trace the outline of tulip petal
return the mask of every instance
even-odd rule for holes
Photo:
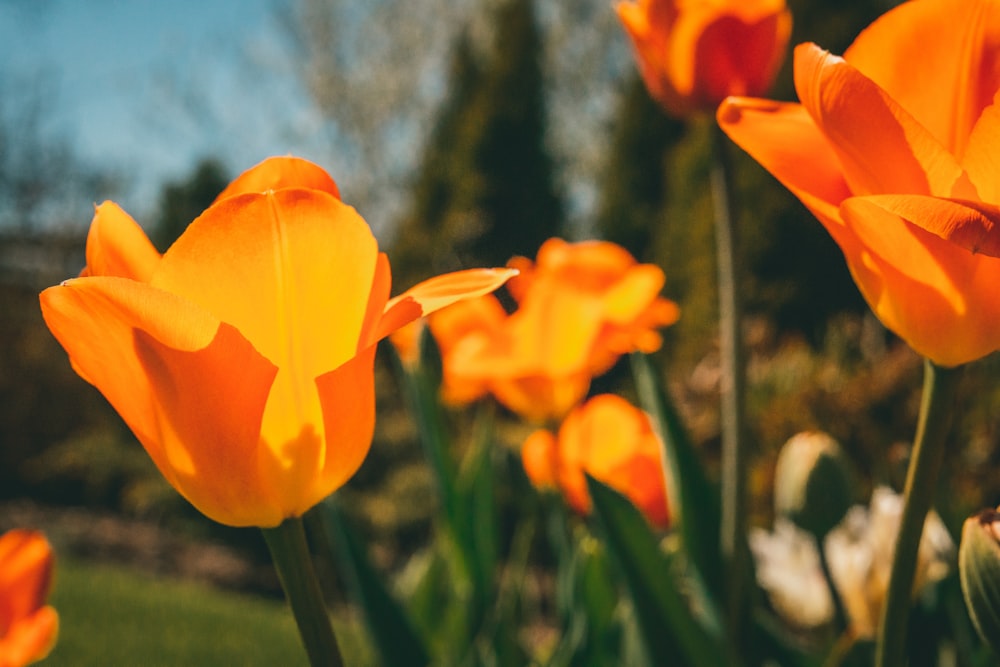
[[[529,422],[538,423],[561,419],[585,397],[590,386],[591,376],[589,370],[565,376],[504,374],[506,368],[499,368],[489,376],[489,389],[499,402]]]
[[[215,200],[217,202],[236,195],[253,193],[258,194],[288,188],[312,189],[322,191],[340,200],[339,188],[325,170],[310,161],[290,156],[269,158],[241,174],[225,188]]]
[[[358,343],[357,352],[366,349],[380,340],[378,335],[379,324],[385,311],[391,290],[391,267],[386,253],[379,253],[377,258],[376,269],[362,327],[362,333]]]
[[[908,110],[948,151],[960,158],[964,153],[967,139],[982,110],[991,103],[1000,83],[1000,21],[997,17],[1000,7],[991,0],[922,0],[918,2],[906,2],[885,14],[862,33],[845,53],[845,59],[882,88],[904,108]]]
[[[51,547],[43,535],[37,531],[16,529],[5,533],[0,539],[0,628],[11,621],[25,617],[44,605],[51,584],[53,568],[53,556]]]
[[[720,126],[732,140],[755,159],[801,200],[824,225],[839,244],[846,233],[836,211],[840,202],[851,194],[845,181],[837,154],[802,105],[760,99],[730,97],[719,108],[717,116]]]
[[[281,444],[267,443],[261,449],[260,468],[268,486],[276,490],[283,516],[300,516],[344,484],[359,468],[370,447],[375,424],[374,361],[376,346],[370,346],[338,368],[317,378],[314,384],[320,407],[322,423],[318,425],[307,424],[296,439]]]
[[[261,419],[276,370],[236,329],[182,298],[134,281],[113,277],[75,279],[42,292],[41,299],[45,322],[87,380],[97,387],[128,424],[167,480],[197,508],[211,518],[230,525],[276,525],[283,517],[274,514],[276,505],[261,480],[257,460]]]
[[[301,510],[305,511],[340,487],[353,476],[365,459],[371,445],[375,423],[375,397],[374,360],[377,346],[372,345],[337,369],[318,378],[316,384],[322,406],[327,445],[324,458],[321,462],[321,471],[310,491],[310,495],[304,498]]]
[[[0,639],[0,666],[18,667],[42,660],[50,653],[58,638],[59,618],[55,609],[50,606],[45,606],[12,624]]]
[[[974,360],[1000,348],[1000,302],[995,297],[996,285],[1000,284],[1000,259],[979,255],[908,222],[894,211],[913,211],[914,203],[904,206],[894,197],[859,197],[846,200],[841,210],[845,221],[857,234],[861,249],[845,253],[854,278],[869,304],[885,325],[897,333],[918,352],[943,366],[954,366]]]
[[[677,82],[679,91],[686,96],[699,89],[701,99],[695,100],[698,106],[712,108],[728,95],[752,95],[766,93],[786,54],[786,48],[791,29],[791,16],[783,0],[744,1],[740,2],[714,3],[693,3],[680,14],[667,46],[669,50],[668,63],[672,79]]]
[[[667,77],[657,71],[666,56],[656,38],[656,33],[667,35],[678,14],[673,2],[651,2],[640,0],[639,3],[623,1],[616,3],[615,10],[626,32],[630,37],[643,80],[652,96],[673,113],[683,115],[690,111],[690,101],[681,95]]]
[[[614,324],[626,324],[641,316],[655,299],[665,283],[665,276],[662,269],[654,265],[647,264],[636,266],[629,270],[616,285],[605,293],[603,299],[606,320]]]
[[[545,429],[541,429],[532,433],[522,444],[521,451],[522,465],[527,476],[533,485],[539,489],[556,488],[557,484],[556,474],[557,460],[557,442],[555,434]]]
[[[86,266],[81,276],[119,276],[147,283],[160,260],[160,254],[154,247],[140,226],[114,202],[105,202],[95,208],[95,214],[88,233],[86,248]]]
[[[829,141],[840,160],[846,181],[854,194],[861,195],[901,192],[951,197],[958,183],[968,179],[953,155],[906,110],[873,82],[843,59],[832,55],[813,44],[802,44],[795,49],[795,84],[800,100]],[[814,158],[807,162],[810,166],[816,162]]]
[[[40,660],[47,656],[55,642],[58,632],[58,615],[52,607],[45,604],[51,586],[54,560],[51,546],[40,532],[30,530],[14,529],[0,537],[0,665],[20,666]]]
[[[250,194],[234,196],[216,203],[197,219],[165,255],[151,284],[197,303],[223,321],[237,328],[263,356],[279,367],[260,432],[271,447],[289,449],[277,455],[279,459],[304,461],[292,451],[300,445],[307,424],[322,441],[322,411],[313,384],[316,377],[335,369],[357,354],[379,264],[377,244],[367,224],[354,210],[328,194],[313,190],[283,189],[262,195]]]
[[[1000,171],[1000,91],[997,92],[997,102],[985,109],[973,129],[963,159],[963,165],[976,189],[977,199],[989,202],[1000,202],[1000,178],[996,178]]]
[[[402,294],[388,301],[376,332],[375,341],[380,340],[401,327],[418,318],[429,314],[463,299],[481,296],[497,289],[518,272],[514,269],[501,269],[473,269],[455,272],[435,277],[419,283]]]
[[[844,205],[859,208],[874,205],[906,221],[933,233],[974,253],[979,253],[992,257],[1000,257],[1000,206],[977,201],[944,199],[915,195],[881,195],[846,201]]]

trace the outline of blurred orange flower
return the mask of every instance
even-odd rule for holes
[[[652,96],[669,112],[677,116],[685,116],[692,112],[714,110],[727,95],[761,95],[766,93],[783,61],[791,30],[792,18],[783,0],[625,0],[616,4],[615,9],[633,44],[643,79]]]
[[[591,510],[584,472],[625,495],[638,507],[652,524],[665,528],[670,521],[661,463],[660,446],[646,414],[620,397],[602,393],[576,408],[568,415],[556,435],[547,430],[535,431],[522,446],[522,460],[527,476],[537,488],[559,488],[569,505],[584,515]]]
[[[45,604],[52,582],[54,559],[50,544],[40,532],[19,529],[7,532],[0,539],[0,667],[20,667],[43,659],[49,654],[57,639],[59,619],[55,609]]]
[[[995,102],[1000,86],[1000,5],[989,0],[912,0],[886,13],[861,34],[841,59],[809,43],[795,49],[795,82],[801,105],[743,98],[728,98],[718,110],[718,122],[734,141],[751,154],[799,198],[823,224],[841,248],[860,291],[879,318],[920,353],[943,366],[959,365],[1000,349],[1000,258],[1000,186],[997,177],[997,152],[1000,147],[1000,109]]]
[[[586,395],[592,377],[607,371],[622,354],[638,350],[651,353],[663,343],[657,328],[674,323],[680,315],[676,304],[658,295],[664,283],[664,272],[652,264],[639,264],[626,250],[612,243],[599,241],[571,243],[551,238],[540,247],[536,263],[524,257],[513,258],[508,265],[521,272],[507,284],[519,307],[509,317],[493,295],[447,308],[429,318],[429,327],[441,347],[444,374],[443,397],[453,403],[464,403],[491,392],[499,402],[529,421],[559,420]]]
[[[492,293],[461,301],[440,310],[428,317],[414,322],[394,332],[389,338],[405,364],[415,364],[419,357],[419,337],[424,327],[428,327],[440,350],[444,372],[441,389],[442,401],[452,405],[464,405],[483,397],[488,391],[488,383],[485,378],[470,376],[457,371],[470,350],[475,351],[488,344],[490,336],[505,322],[508,316],[498,299]]]
[[[300,516],[352,477],[369,450],[374,426],[374,357],[377,341],[405,324],[456,301],[494,290],[515,273],[511,269],[471,270],[433,278],[390,300],[390,266],[363,218],[340,201],[334,181],[317,165],[291,157],[269,159],[237,178],[161,258],[137,224],[114,203],[99,205],[87,241],[87,266],[81,277],[43,291],[41,301],[44,319],[82,377],[97,387],[120,413],[169,482],[205,515],[227,525],[273,527],[289,517]]]

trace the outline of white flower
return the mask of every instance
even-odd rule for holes
[[[873,492],[870,507],[857,505],[851,508],[841,523],[829,533],[824,543],[825,553],[833,581],[854,633],[858,636],[871,637],[875,635],[887,589],[903,504],[903,498],[886,487],[878,487]],[[816,628],[832,621],[834,610],[828,586],[822,572],[818,549],[811,535],[793,525],[790,521],[778,518],[775,522],[773,532],[753,528],[748,538],[756,561],[758,582],[767,592],[774,608],[788,622],[801,628]],[[914,585],[914,595],[948,575],[954,561],[955,546],[951,536],[938,515],[933,511],[928,514],[921,539]]]
[[[759,528],[750,529],[749,543],[757,564],[756,575],[759,583],[768,593],[772,605],[779,615],[791,624],[804,628],[814,628],[824,625],[833,619],[834,609],[828,586],[822,572],[817,547],[812,535],[796,527],[791,521],[780,518],[775,521],[773,533]]]

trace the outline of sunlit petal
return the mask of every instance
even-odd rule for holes
[[[877,195],[845,201],[844,207],[854,207],[856,215],[874,210],[870,207],[876,207],[931,232],[960,246],[975,254],[980,253],[993,257],[1000,257],[1000,206],[979,201],[957,200],[900,194],[896,195]]]
[[[963,158],[963,164],[980,200],[988,202],[1000,203],[1000,180],[997,176],[1000,172],[1000,104],[994,103],[985,109],[976,123],[968,140],[968,145]],[[954,192],[951,197],[959,197],[962,193]],[[998,89],[996,100],[1000,100],[1000,89]]]
[[[995,297],[996,285],[1000,283],[1000,259],[972,254],[969,250],[909,223],[885,206],[885,198],[854,198],[843,202],[842,215],[860,239],[860,249],[854,253],[845,252],[855,279],[873,310],[889,328],[902,333],[912,348],[941,365],[954,366],[982,357],[1000,347],[1000,331],[995,324],[1000,316],[1000,301]]]
[[[307,509],[324,497],[330,488],[338,488],[354,475],[364,460],[370,448],[375,424],[375,384],[373,367],[376,349],[374,344],[337,369],[316,379],[316,383],[322,405],[325,430],[330,444],[320,465],[320,472],[311,490],[311,497],[305,497],[301,510]]]
[[[838,242],[844,234],[837,210],[839,202],[850,195],[837,154],[802,105],[749,98],[728,98],[718,109],[718,123],[731,139],[759,162],[801,200],[819,219]]]
[[[983,109],[991,104],[1000,82],[1000,6],[991,0],[922,0],[918,2],[906,2],[888,12],[861,33],[845,54],[844,58],[882,88],[956,157],[961,158],[965,152],[970,133]]]
[[[140,226],[114,202],[105,202],[95,208],[95,215],[89,229],[86,247],[86,267],[81,275],[86,276],[116,276],[128,278],[147,283],[160,260],[160,254],[154,247]]]
[[[196,220],[164,256],[151,284],[191,300],[239,330],[257,350],[280,369],[265,412],[262,436],[272,447],[294,447],[308,424],[322,441],[322,415],[313,379],[340,366],[357,353],[378,262],[377,244],[364,220],[352,209],[327,194],[312,190],[285,189],[262,195],[238,195],[215,204]]]
[[[427,315],[463,299],[477,297],[494,291],[517,273],[515,269],[496,269],[473,269],[446,274],[429,279],[418,284],[388,302],[374,339],[379,340],[397,329],[422,316]]]
[[[261,194],[271,191],[289,188],[311,189],[324,192],[338,199],[340,195],[337,185],[327,172],[317,165],[309,161],[294,157],[271,157],[243,173],[227,186],[217,198],[216,202],[239,194]]]
[[[895,192],[949,196],[964,173],[954,156],[889,95],[843,59],[832,55],[813,44],[803,44],[795,49],[795,82],[800,100],[834,148],[852,192],[858,195]]]
[[[168,481],[205,514],[223,523],[239,525],[264,525],[256,520],[265,516],[279,522],[267,489],[263,489],[256,463],[261,417],[276,369],[237,331],[194,304],[156,288],[122,278],[82,278],[47,290],[41,294],[42,309],[48,326],[86,378],[101,391],[134,432]]]

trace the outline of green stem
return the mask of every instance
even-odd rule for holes
[[[715,218],[719,306],[722,494],[720,547],[727,578],[726,587],[728,594],[727,617],[732,650],[740,654],[747,615],[747,576],[750,570],[746,544],[747,520],[746,480],[747,456],[745,437],[745,360],[740,329],[742,311],[739,288],[739,261],[733,212],[735,198],[727,140],[719,127],[712,124],[713,162],[711,172],[711,181]]]
[[[917,430],[910,459],[904,493],[904,507],[896,543],[888,589],[882,613],[876,649],[876,667],[903,667],[905,660],[905,643],[909,609],[920,541],[926,516],[930,508],[944,456],[946,437],[950,424],[954,392],[960,374],[958,369],[941,367],[926,359],[922,401]]]
[[[289,518],[275,528],[261,529],[273,559],[275,567],[291,607],[305,648],[312,667],[336,667],[344,665],[337,643],[311,558],[301,518]]]

